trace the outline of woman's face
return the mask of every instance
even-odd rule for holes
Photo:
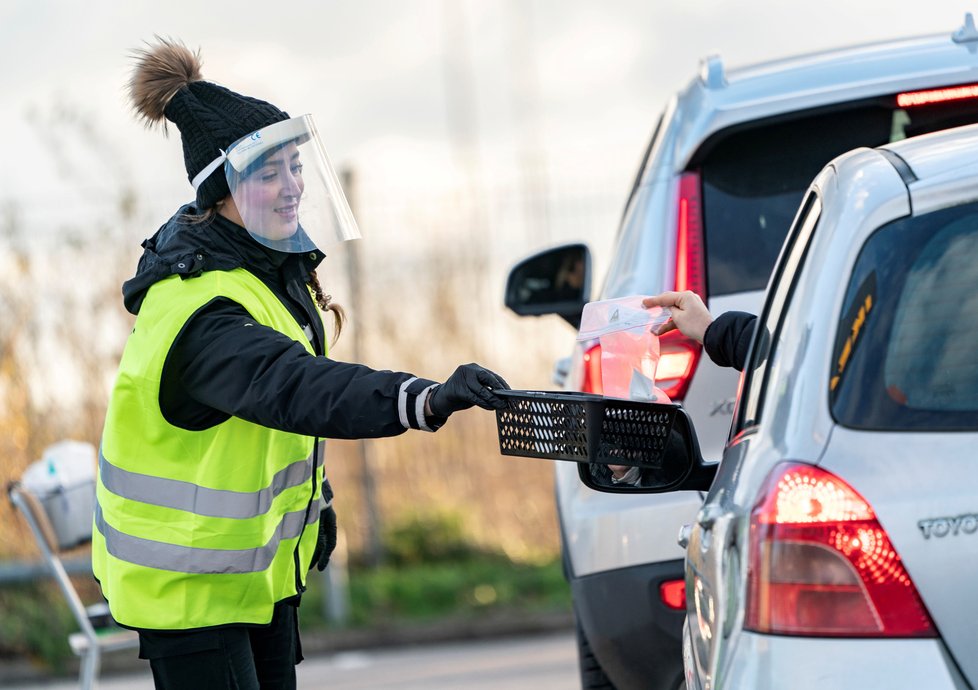
[[[297,146],[293,141],[271,154],[268,158],[238,181],[233,190],[233,197],[246,227],[252,233],[274,241],[290,238],[298,228],[298,209],[304,186],[300,156]]]

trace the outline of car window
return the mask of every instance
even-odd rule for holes
[[[692,164],[701,170],[709,295],[719,295],[763,289],[805,190],[821,168],[833,158],[856,147],[875,147],[910,136],[978,121],[978,101],[942,103],[909,109],[897,108],[895,95],[842,106],[792,114],[717,133],[701,147]]]
[[[863,246],[854,268],[839,321],[828,383],[832,414],[839,423],[854,428],[892,430],[978,429],[978,360],[975,356],[978,326],[978,202],[899,220],[878,229]]]
[[[805,200],[799,212],[774,273],[764,308],[759,316],[745,371],[744,385],[737,415],[737,423],[733,428],[735,433],[745,428],[759,423],[762,412],[763,391],[766,385],[768,365],[773,356],[779,335],[782,316],[789,302],[813,234],[819,220],[822,206],[819,197],[812,192]]]

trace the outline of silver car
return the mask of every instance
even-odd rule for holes
[[[701,73],[670,101],[660,119],[628,199],[615,245],[615,255],[598,297],[605,299],[684,288],[699,292],[715,313],[733,309],[756,311],[791,222],[813,177],[833,158],[858,146],[874,147],[932,131],[978,122],[978,35],[970,18],[954,33],[850,48],[728,70],[717,57],[704,61]],[[673,536],[701,507],[703,495],[695,490],[655,495],[600,494],[583,484],[573,463],[557,463],[556,492],[565,567],[575,602],[583,688],[675,688],[683,682],[680,655],[683,614],[683,550]],[[656,383],[692,415],[706,459],[719,460],[730,426],[737,385],[736,372],[715,366],[694,343],[673,333],[663,340]],[[583,245],[558,247],[528,259],[512,269],[506,303],[521,315],[559,314],[576,327],[583,303],[591,298],[590,258]],[[568,389],[600,392],[599,354],[592,344],[578,349],[558,374]]]
[[[695,521],[681,530],[680,541],[686,548],[687,615],[682,637],[686,682],[690,690],[857,688],[958,689],[978,687],[978,598],[972,581],[978,571],[978,475],[972,469],[978,450],[978,125],[923,136],[875,149],[857,149],[832,161],[810,186],[775,267],[756,326],[729,437],[719,466],[702,461],[691,426],[678,428],[686,442],[666,451],[665,464],[684,467],[704,485],[712,467],[717,472]],[[663,483],[633,492],[671,490]]]

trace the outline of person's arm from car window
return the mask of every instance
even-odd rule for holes
[[[660,336],[672,330],[678,330],[684,335],[702,343],[710,358],[718,365],[743,370],[756,321],[756,316],[745,312],[727,312],[714,319],[699,296],[691,291],[678,292],[667,292],[643,299],[643,306],[648,308],[657,306],[670,309],[671,319],[660,326],[655,334]]]

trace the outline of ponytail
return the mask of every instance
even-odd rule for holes
[[[319,308],[325,312],[332,312],[334,321],[334,327],[333,336],[330,344],[333,345],[338,339],[346,320],[345,310],[338,304],[332,301],[332,296],[324,293],[315,270],[311,270],[307,284],[313,292],[314,299]]]

